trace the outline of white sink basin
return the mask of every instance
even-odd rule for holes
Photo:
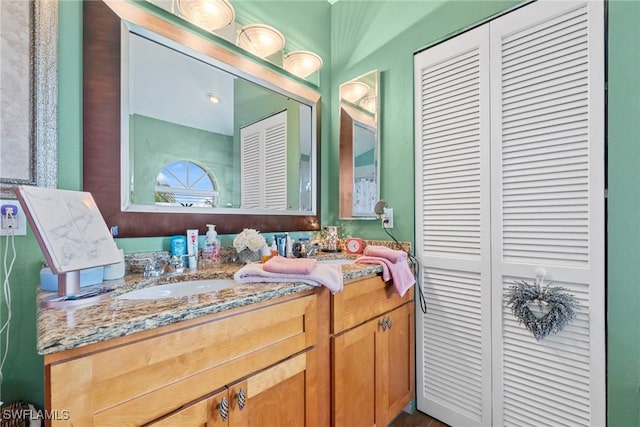
[[[154,286],[128,292],[118,296],[115,298],[122,299],[132,300],[151,299],[157,299],[183,297],[188,296],[217,291],[234,287],[240,284],[231,279],[212,279],[208,280],[187,281]]]
[[[355,260],[351,259],[323,259],[316,261],[320,264],[325,264],[344,265],[353,264]]]

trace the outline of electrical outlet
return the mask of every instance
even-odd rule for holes
[[[393,213],[393,208],[384,208],[384,213],[382,219],[382,224],[383,228],[393,228],[394,226]]]
[[[16,200],[0,199],[0,236],[15,235],[26,235],[27,222],[26,217],[18,201]],[[9,211],[13,213],[13,217],[11,220],[8,215]]]

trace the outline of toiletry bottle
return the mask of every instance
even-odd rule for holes
[[[285,232],[286,238],[286,255],[287,257],[291,257],[292,255],[293,249],[292,251],[293,243],[291,237],[290,238],[288,231],[286,234]]]
[[[268,261],[271,257],[271,251],[269,247],[265,244],[261,252],[261,262],[264,263]]]
[[[186,255],[186,237],[181,235],[177,236],[173,236],[170,241],[170,247],[171,255],[174,256],[182,257]]]
[[[206,234],[206,237],[202,251],[203,251],[203,259],[205,267],[212,267],[219,266],[220,262],[220,252],[221,246],[220,241],[217,236],[217,233],[215,229],[215,225],[207,224],[208,230]]]
[[[276,234],[275,237],[276,246],[277,250],[277,253],[279,256],[286,257],[286,235],[284,234]]]
[[[198,229],[187,229],[187,246],[188,264],[189,270],[193,272],[197,270],[198,260],[198,251],[199,253],[198,244]]]
[[[271,244],[270,249],[271,253],[271,257],[274,257],[278,255],[278,251],[276,243],[275,237],[274,237]]]

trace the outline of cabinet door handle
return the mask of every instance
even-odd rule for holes
[[[219,413],[222,420],[222,421],[226,421],[228,420],[229,412],[229,404],[228,400],[224,397],[223,397],[220,402],[218,406]]]
[[[381,329],[384,331],[386,331],[388,327],[387,318],[383,318],[380,322]]]
[[[238,399],[238,405],[241,412],[244,408],[246,403],[246,393],[244,389],[242,388],[241,387],[239,391],[236,395],[237,401]]]
[[[391,316],[389,316],[387,320],[387,325],[389,330],[391,329],[393,324]]]

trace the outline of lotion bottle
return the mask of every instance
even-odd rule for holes
[[[188,266],[191,271],[196,271],[198,262],[198,229],[187,229],[187,244]]]
[[[286,255],[287,257],[291,257],[293,253],[293,243],[291,237],[290,237],[288,232],[284,234],[286,234]]]
[[[220,254],[221,246],[220,241],[217,236],[217,232],[214,224],[207,224],[208,230],[206,234],[206,238],[204,244],[203,250],[203,255],[204,263],[205,267],[212,267],[220,265]]]

